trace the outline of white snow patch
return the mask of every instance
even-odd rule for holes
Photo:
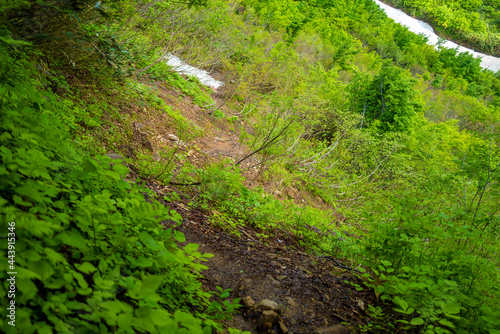
[[[439,36],[435,34],[433,28],[428,24],[413,18],[409,16],[402,11],[389,6],[378,0],[372,0],[384,10],[388,17],[392,19],[397,23],[407,27],[412,32],[418,34],[422,33],[428,37],[428,44],[433,45],[437,45]],[[456,43],[446,40],[446,42],[442,45],[447,48],[454,49],[458,47],[458,52],[468,52],[477,58],[482,58],[481,65],[484,68],[496,72],[500,70],[500,58],[495,57],[477,52],[473,50],[456,44]]]
[[[217,89],[225,84],[211,77],[209,73],[205,71],[189,65],[180,60],[178,57],[173,55],[169,53],[165,58],[168,65],[172,66],[175,71],[179,73],[197,77],[201,84]]]

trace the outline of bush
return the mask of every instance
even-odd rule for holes
[[[15,327],[6,323],[14,319],[1,318],[0,325],[7,333],[99,332],[210,333],[213,327],[219,327],[206,313],[211,294],[203,291],[199,281],[200,271],[206,267],[198,263],[211,255],[197,252],[197,244],[189,244],[181,249],[175,241],[185,241],[184,236],[172,229],[164,229],[158,222],[167,219],[179,222],[182,217],[153,200],[153,195],[145,188],[130,185],[121,178],[129,171],[121,164],[111,164],[110,158],[99,156],[92,158],[72,146],[72,142],[60,123],[49,114],[52,108],[61,108],[68,113],[73,112],[59,102],[53,94],[36,91],[37,83],[28,75],[34,71],[22,53],[16,53],[14,59],[2,43],[0,47],[0,71],[7,80],[1,80],[0,149],[0,211],[3,233],[8,233],[10,249],[15,248],[15,253],[2,252],[0,256],[0,271],[15,272],[15,299],[7,298],[7,292],[12,292],[6,280],[0,285],[1,307],[7,309],[10,300],[15,302]],[[8,248],[7,238],[1,240],[3,250]]]

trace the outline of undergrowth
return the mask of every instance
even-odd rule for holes
[[[197,244],[177,245],[186,240],[182,234],[172,229],[165,230],[159,222],[166,219],[178,222],[182,219],[177,213],[158,203],[147,188],[127,183],[122,179],[129,170],[121,164],[111,164],[111,158],[98,155],[91,157],[74,144],[61,121],[54,117],[55,113],[73,113],[68,105],[49,92],[40,93],[36,88],[40,83],[30,77],[35,70],[23,54],[15,50],[15,44],[0,47],[1,71],[8,81],[2,80],[1,90],[0,183],[0,214],[4,236],[9,231],[9,244],[14,245],[15,253],[2,252],[0,256],[0,269],[4,272],[15,272],[15,297],[10,303],[6,293],[13,293],[7,284],[0,285],[3,314],[0,325],[8,333],[65,333],[84,332],[211,333],[213,329],[222,329],[215,319],[220,319],[220,311],[231,313],[233,308],[208,302],[213,293],[203,291],[199,279],[205,266],[200,263],[212,255],[199,253]],[[5,313],[9,306],[15,309],[14,318],[6,318]],[[7,249],[7,238],[1,238],[2,249]],[[15,326],[8,325],[7,321],[14,321]],[[71,117],[62,122],[74,122]]]
[[[159,82],[180,97],[204,108],[214,105],[209,89],[176,73],[157,57],[172,51],[195,65],[220,70],[234,87],[226,102],[236,112],[228,118],[221,108],[213,112],[214,119],[229,120],[248,150],[242,157],[201,167],[191,165],[180,147],[147,150],[140,148],[128,158],[138,175],[167,184],[173,180],[198,186],[191,194],[192,204],[210,213],[212,223],[238,238],[249,227],[260,242],[287,240],[320,255],[347,257],[365,272],[361,276],[379,299],[393,304],[393,311],[370,305],[366,308],[373,321],[359,329],[363,332],[468,333],[498,333],[498,216],[499,191],[498,124],[500,112],[500,76],[482,69],[472,56],[425,45],[426,39],[392,23],[368,0],[303,2],[284,0],[230,2],[213,0],[200,9],[162,1],[153,3],[117,2],[79,5],[31,3],[29,9],[24,2],[1,2],[2,22],[10,23],[0,29],[1,187],[0,213],[4,230],[15,234],[17,279],[16,318],[18,332],[125,332],[206,333],[223,328],[215,321],[228,318],[237,306],[228,299],[228,291],[218,291],[219,302],[208,302],[213,294],[202,291],[199,280],[207,255],[197,253],[197,245],[178,246],[185,238],[173,229],[164,230],[159,223],[164,219],[180,221],[179,215],[161,206],[144,186],[124,182],[128,169],[103,155],[111,151],[124,153],[135,132],[133,123],[139,118],[164,119],[184,143],[204,133],[162,98],[155,87]],[[247,189],[242,172],[244,163],[255,159],[263,181],[279,189],[296,186],[323,202],[328,211],[271,196],[268,188]],[[7,253],[2,253],[0,269],[7,271]],[[5,296],[10,286],[4,281],[0,293]],[[2,309],[7,310],[6,298],[2,298]]]

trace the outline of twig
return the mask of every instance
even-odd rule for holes
[[[354,271],[360,273],[362,273],[357,269],[353,268],[340,264],[333,256],[327,255],[325,256],[318,256],[321,258],[325,258],[333,261],[339,267],[343,269],[349,270],[350,271]]]
[[[183,186],[189,186],[200,185],[203,183],[201,182],[184,183],[180,183],[174,182],[169,181],[168,184],[172,185]]]

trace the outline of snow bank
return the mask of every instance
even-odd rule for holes
[[[173,67],[176,72],[187,75],[194,76],[199,80],[201,84],[211,87],[215,89],[219,88],[219,87],[224,85],[222,82],[218,81],[211,77],[209,73],[205,71],[189,65],[181,61],[178,57],[173,55],[169,53],[165,58],[167,64]]]
[[[435,34],[433,28],[428,24],[413,18],[409,16],[402,11],[389,6],[378,0],[372,0],[384,10],[388,17],[392,19],[397,23],[407,27],[412,32],[418,34],[422,33],[428,37],[428,44],[433,45],[437,45],[439,36]],[[473,50],[456,44],[455,42],[447,41],[442,45],[447,48],[453,49],[458,47],[458,52],[468,52],[477,58],[482,58],[481,65],[484,68],[496,72],[500,70],[500,58],[495,57],[477,52]]]

